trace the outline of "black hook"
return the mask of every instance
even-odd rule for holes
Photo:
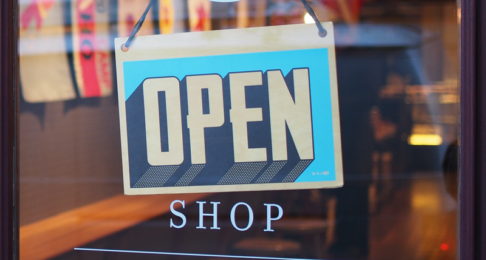
[[[151,8],[155,0],[150,0],[149,4],[137,23],[134,27],[128,39],[125,44],[124,43],[121,47],[124,52],[128,51],[131,44],[135,36],[140,29],[144,22],[147,14],[148,12]]]
[[[327,34],[327,32],[322,25],[312,7],[308,4],[307,0],[301,0],[308,13],[310,14],[314,21],[317,27],[318,27],[319,33],[318,33],[320,37],[325,37]]]

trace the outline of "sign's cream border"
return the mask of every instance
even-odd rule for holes
[[[327,36],[323,38],[319,37],[317,27],[313,24],[306,25],[304,24],[216,31],[184,33],[165,35],[140,36],[135,38],[127,52],[121,51],[121,46],[129,38],[115,38],[115,45],[118,93],[122,154],[124,189],[126,195],[168,194],[243,191],[308,189],[333,188],[343,187],[343,175],[341,145],[341,138],[335,53],[333,24],[331,22],[321,23],[327,31]],[[334,139],[335,168],[336,181],[289,183],[252,184],[172,187],[144,188],[130,188],[126,113],[123,63],[129,61],[153,60],[189,57],[221,55],[306,49],[315,49],[317,48],[328,48],[329,60],[333,127]]]

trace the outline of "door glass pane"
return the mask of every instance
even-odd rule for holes
[[[458,7],[455,1],[308,0],[321,22],[333,22],[344,186],[340,188],[225,192],[148,195],[125,196],[124,189],[121,134],[114,38],[128,37],[151,1],[145,0],[19,0],[20,60],[20,259],[346,259],[456,259],[458,240],[457,186],[459,119],[459,54]],[[230,2],[202,0],[152,0],[153,4],[137,36],[167,34],[194,34],[200,32],[315,23],[300,0],[243,0]],[[212,98],[202,91],[202,114],[210,114]],[[231,41],[226,47],[252,46],[252,38],[244,41]],[[295,49],[309,43],[304,39],[294,39]],[[213,216],[201,215],[201,206],[206,215],[217,209],[217,225]],[[270,165],[244,172],[259,174]],[[162,175],[154,174],[154,182],[161,182]],[[250,138],[265,138],[251,135],[251,121],[248,125]],[[247,100],[243,105],[254,108],[255,104]],[[172,42],[182,48],[185,42]],[[194,177],[201,170],[194,167]],[[285,133],[292,131],[289,122]],[[161,145],[162,152],[170,148]],[[249,222],[249,229],[242,231]]]

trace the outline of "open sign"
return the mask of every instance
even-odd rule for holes
[[[139,37],[128,52],[117,51],[117,61],[125,193],[138,194],[286,189],[337,187],[342,185],[342,170],[334,50],[332,34],[323,39],[317,35],[314,28],[307,25],[289,26],[210,32]],[[227,48],[234,40],[253,39],[283,33],[284,38],[274,37],[272,41],[250,47],[246,46]],[[302,34],[310,38],[299,45],[288,46],[285,41],[305,38]],[[121,46],[125,39],[116,39],[116,46]],[[331,33],[333,24],[325,23]],[[268,50],[274,45],[280,48]],[[328,174],[314,174],[324,171]]]

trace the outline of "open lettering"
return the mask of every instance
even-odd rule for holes
[[[178,78],[172,77],[146,79],[143,84],[144,112],[145,116],[147,160],[153,166],[159,166],[180,165],[185,161],[184,155],[183,124],[189,131],[191,164],[195,165],[207,163],[205,130],[224,126],[228,114],[232,126],[233,154],[235,163],[258,162],[265,162],[269,160],[267,148],[271,148],[272,161],[288,161],[288,143],[287,132],[289,132],[300,160],[314,160],[314,154],[310,97],[309,72],[308,68],[292,69],[289,74],[291,81],[291,88],[280,70],[268,70],[265,75],[261,72],[252,72],[230,73],[226,79],[229,86],[230,107],[225,107],[223,80],[218,74],[188,76],[185,79],[185,90],[181,91],[181,83]],[[262,122],[264,119],[261,107],[248,107],[247,95],[248,87],[266,88],[268,95],[267,105],[269,112],[269,122],[271,143],[271,147],[250,147],[249,138],[252,134],[248,124],[255,122]],[[164,94],[165,115],[161,115],[160,93]],[[205,98],[207,103],[208,111],[204,111],[204,102]],[[182,111],[187,109],[187,116],[183,117]],[[181,100],[185,101],[187,108],[183,108]],[[161,116],[165,121],[161,125]],[[182,91],[186,96],[181,98]],[[165,144],[161,136],[165,136]]]

